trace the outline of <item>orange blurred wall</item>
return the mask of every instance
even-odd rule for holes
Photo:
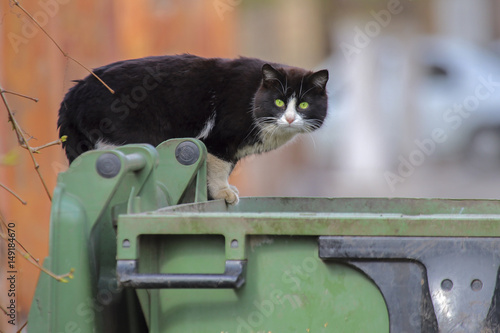
[[[89,67],[96,67],[117,60],[151,55],[181,53],[187,52],[204,56],[234,57],[236,52],[235,27],[238,10],[230,5],[231,1],[182,0],[116,0],[108,1],[86,0],[37,0],[39,1],[19,1],[44,27],[66,52]],[[1,1],[0,6],[0,86],[6,89],[38,98],[38,103],[11,95],[6,96],[18,121],[26,132],[33,138],[29,143],[33,146],[38,146],[57,139],[57,110],[64,94],[72,85],[72,80],[84,77],[88,73],[74,63],[65,58],[42,32],[31,25],[25,15],[10,1]],[[50,203],[26,151],[18,146],[16,136],[7,120],[7,113],[4,105],[0,103],[0,182],[17,192],[28,203],[26,207],[0,187],[0,210],[7,221],[15,223],[16,237],[33,255],[41,260],[48,254]],[[17,253],[16,264],[17,329],[21,327],[26,321],[39,273],[38,269],[29,264]],[[60,147],[49,147],[36,156],[43,176],[52,192],[56,182],[57,173],[67,168],[67,162]],[[8,303],[6,276],[6,243],[0,239],[0,305],[5,309]],[[15,332],[15,328],[2,318],[0,324],[0,332]]]

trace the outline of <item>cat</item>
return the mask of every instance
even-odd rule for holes
[[[224,199],[229,204],[237,204],[239,199],[237,188],[228,184],[228,178],[236,163],[245,156],[262,153],[278,148],[292,139],[296,134],[313,132],[322,125],[327,114],[327,99],[326,85],[329,77],[328,70],[312,71],[263,61],[258,59],[242,57],[234,59],[204,58],[187,54],[171,56],[159,56],[120,61],[95,69],[94,73],[116,91],[112,95],[92,74],[81,80],[67,92],[60,106],[58,124],[60,136],[67,135],[63,147],[70,162],[86,151],[109,145],[120,145],[132,143],[148,143],[155,146],[168,139],[174,138],[191,137],[201,140],[207,146],[207,183],[209,196],[213,199]]]

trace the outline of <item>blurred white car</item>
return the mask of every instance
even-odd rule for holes
[[[442,128],[447,136],[446,141],[440,144],[437,153],[449,156],[459,154],[478,159],[490,160],[500,158],[500,57],[492,50],[480,47],[462,40],[438,38],[422,40],[418,57],[418,65],[422,66],[422,74],[417,86],[416,103],[419,122],[419,134],[423,136],[428,135],[436,128]]]
[[[410,154],[420,147],[414,141],[425,142],[433,139],[433,134],[440,133],[440,138],[431,154],[426,154],[425,159],[471,158],[479,163],[500,162],[500,55],[493,50],[463,40],[440,37],[424,37],[409,41],[381,35],[357,56],[364,57],[361,61],[347,61],[341,52],[334,54],[318,67],[330,69],[330,78],[327,88],[330,96],[329,113],[326,129],[318,134],[317,142],[323,147],[330,147],[331,164],[335,164],[351,152],[352,141],[349,137],[362,135],[361,130],[352,124],[366,120],[360,118],[369,115],[371,124],[379,137],[372,136],[379,146],[387,168],[398,163],[401,157],[408,159]],[[370,140],[365,140],[365,145],[374,145]],[[360,112],[359,107],[367,108],[367,112]],[[364,104],[358,101],[367,99]],[[365,69],[359,70],[360,64]]]

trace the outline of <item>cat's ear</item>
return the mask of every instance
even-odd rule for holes
[[[309,78],[312,84],[324,90],[326,89],[326,85],[328,81],[329,77],[329,75],[328,70],[321,70],[312,74]]]
[[[280,80],[281,74],[273,67],[269,64],[264,64],[262,68],[262,76],[264,81]]]

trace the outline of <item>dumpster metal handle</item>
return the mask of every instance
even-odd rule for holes
[[[118,152],[110,153],[112,152],[105,152],[98,157],[95,164],[96,170],[99,175],[104,178],[113,178],[119,174],[123,164],[122,159],[120,159],[119,155],[123,156],[125,163],[125,167],[130,171],[138,171],[144,168],[147,164],[147,160],[145,156],[139,153],[133,153],[125,155]]]
[[[118,285],[124,287],[130,287],[139,289],[182,288],[217,288],[236,289],[241,287],[245,282],[245,277],[246,260],[226,260],[225,265],[225,272],[222,274],[174,274],[152,273],[137,273],[137,260],[117,260],[117,265]]]

